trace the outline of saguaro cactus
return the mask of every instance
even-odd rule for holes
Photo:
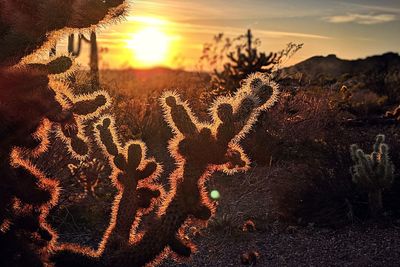
[[[79,57],[81,53],[82,45],[82,40],[90,45],[90,60],[89,64],[90,68],[90,75],[91,79],[92,91],[98,90],[100,86],[99,75],[99,60],[98,51],[97,36],[95,31],[91,31],[89,40],[85,35],[81,33],[77,35],[78,40],[75,44],[75,34],[71,33],[68,37],[68,53],[74,57]]]
[[[360,188],[368,193],[371,215],[375,217],[381,214],[383,209],[382,198],[382,191],[391,187],[394,177],[394,166],[389,156],[389,148],[385,142],[385,136],[381,134],[377,135],[375,144],[373,146],[373,151],[371,154],[367,154],[354,143],[351,147],[351,155],[355,165],[351,167],[351,173],[354,181]]]

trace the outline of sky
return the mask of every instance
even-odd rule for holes
[[[234,37],[244,33],[251,27],[254,35],[260,39],[262,43],[260,50],[268,52],[282,50],[288,42],[304,43],[304,47],[287,64],[292,64],[316,55],[336,54],[339,58],[348,59],[361,58],[390,51],[400,52],[400,0],[278,0],[195,0],[133,0],[126,18],[117,24],[100,30],[98,34],[99,47],[107,47],[108,52],[101,55],[101,67],[107,68],[166,66],[176,68],[194,69],[202,52],[203,44],[211,41],[214,35],[222,32],[227,36]]]

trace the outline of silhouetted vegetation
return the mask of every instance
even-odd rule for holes
[[[227,258],[236,264],[253,265],[298,263],[300,253],[316,253],[321,265],[333,260],[325,251],[340,251],[342,241],[351,251],[360,237],[366,254],[373,253],[375,263],[388,263],[388,255],[399,253],[389,236],[400,226],[400,182],[398,178],[399,148],[400,57],[394,53],[353,61],[340,60],[335,56],[315,57],[288,68],[280,69],[283,60],[299,50],[303,45],[290,44],[281,52],[267,54],[259,51],[259,42],[250,32],[233,40],[218,34],[213,43],[206,45],[203,57],[214,69],[213,73],[194,73],[167,69],[99,71],[95,26],[111,22],[124,14],[127,5],[122,0],[98,1],[14,1],[0,1],[0,161],[0,266],[119,266],[176,265],[190,257],[196,266],[223,266]],[[82,41],[91,42],[91,72],[77,70],[73,58],[79,56]],[[69,56],[57,56],[54,45],[60,31],[69,35]],[[34,56],[34,51],[52,50],[48,63]],[[345,251],[337,261],[344,265],[352,252]],[[90,40],[79,32],[89,27],[92,34]],[[373,234],[363,235],[364,224]],[[304,243],[297,247],[293,239]],[[293,252],[300,247],[308,251]],[[356,265],[369,265],[361,260]],[[393,248],[380,251],[376,247]]]

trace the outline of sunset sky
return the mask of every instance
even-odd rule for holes
[[[211,40],[213,36],[221,32],[233,37],[244,33],[248,28],[252,29],[255,36],[260,38],[262,42],[261,50],[276,51],[283,49],[288,42],[304,43],[304,48],[294,57],[290,63],[298,62],[312,56],[334,54],[341,58],[350,59],[391,51],[400,52],[400,0],[382,0],[378,1],[368,0],[279,0],[204,0],[200,1],[188,0],[133,0],[129,15],[122,22],[102,30],[99,34],[99,47],[108,47],[108,53],[102,55],[102,66],[111,68],[130,67],[151,67],[156,66],[183,67],[187,69],[194,69],[202,50],[203,44]]]

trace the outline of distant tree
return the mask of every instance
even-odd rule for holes
[[[272,73],[278,69],[284,59],[291,56],[301,48],[303,44],[294,44],[290,43],[286,49],[279,52],[271,52],[268,54],[264,52],[259,52],[259,47],[261,43],[260,39],[254,37],[250,29],[245,34],[234,38],[225,38],[223,33],[216,35],[211,43],[206,43],[203,49],[203,53],[200,59],[200,67],[206,65],[212,67],[212,91],[206,94],[216,97],[220,95],[233,94],[240,86],[240,82],[253,72]]]

